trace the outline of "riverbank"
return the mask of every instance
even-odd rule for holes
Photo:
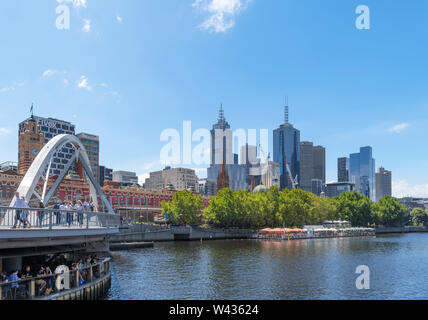
[[[376,234],[387,234],[406,233],[428,233],[428,228],[424,227],[376,227],[375,230]]]

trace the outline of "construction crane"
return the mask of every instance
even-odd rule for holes
[[[284,159],[286,166],[287,171],[291,182],[292,184],[292,189],[296,189],[298,185],[298,175],[293,179],[292,175],[291,170],[288,163],[285,158]]]

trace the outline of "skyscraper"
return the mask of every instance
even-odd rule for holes
[[[325,148],[321,146],[313,146],[312,142],[305,141],[300,143],[300,185],[301,189],[309,192],[313,192],[313,180],[321,181],[321,189],[325,182]]]
[[[313,142],[304,141],[300,143],[300,159],[301,163],[300,168],[300,188],[311,193],[312,189],[312,179],[314,179],[314,151]]]
[[[350,155],[350,182],[354,183],[356,189],[360,194],[364,195],[374,201],[376,200],[376,187],[375,164],[375,160],[372,156],[372,148],[369,146],[360,148],[360,153],[355,153]]]
[[[225,164],[234,164],[235,160],[233,150],[233,133],[229,124],[226,120],[224,113],[222,105],[219,112],[219,117],[217,123],[213,125],[211,132],[211,137],[210,141],[211,147],[211,165],[220,165],[223,163],[223,159],[225,159]]]
[[[343,157],[342,158],[338,158],[338,182],[349,182],[349,158]]]
[[[280,183],[281,189],[286,189],[284,188],[292,189],[293,185],[292,180],[297,177],[298,184],[300,180],[300,131],[294,128],[289,122],[288,104],[285,108],[285,122],[277,129],[273,133],[273,154],[274,162],[278,162],[280,165]],[[291,177],[289,176],[287,168],[288,163],[291,173]]]
[[[391,196],[392,194],[392,172],[384,169],[382,166],[381,168],[379,168],[376,174],[376,201],[378,201],[384,197],[387,196]]]
[[[326,149],[322,146],[314,146],[314,162],[314,170],[314,179],[321,180],[323,184],[324,185],[326,181]]]
[[[226,120],[222,106],[221,106],[217,123],[213,125],[213,129],[211,130],[210,149],[211,153],[210,156],[211,162],[210,166],[207,170],[207,184],[211,187],[213,184],[217,188],[218,177],[223,163],[226,170],[230,189],[232,190],[247,189],[247,172],[244,166],[237,163],[237,159],[233,151],[233,134],[229,124]],[[227,180],[224,172],[222,172],[223,182]]]

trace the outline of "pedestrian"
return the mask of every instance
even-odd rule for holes
[[[73,211],[73,206],[71,202],[69,202],[66,207],[67,215],[67,219],[68,227],[70,228],[73,222],[73,214],[72,209]]]
[[[45,207],[42,201],[40,201],[39,204],[39,210],[37,211],[38,223],[38,227],[42,228],[43,226],[43,222],[45,214],[45,210],[44,212]]]
[[[61,215],[59,211],[55,211],[55,214],[54,212],[56,219],[56,225],[60,225],[61,217]],[[55,203],[53,207],[54,210],[58,210],[60,209],[60,205],[61,205],[59,201],[58,200],[57,198],[55,201]]]
[[[83,210],[84,210],[82,202],[81,203],[80,199],[74,207],[74,211],[75,209],[77,213],[77,219],[80,227],[84,226],[83,225]]]
[[[28,225],[28,228],[30,228],[32,227],[30,221],[30,212],[28,210],[24,210],[21,212],[23,223],[24,221],[24,227],[25,229]],[[24,204],[24,207],[22,208],[29,208],[28,204],[26,203],[25,198],[23,195],[21,198]]]
[[[22,218],[22,209],[26,207],[25,199],[23,202],[23,200],[20,196],[19,192],[15,192],[15,197],[16,199],[13,207],[16,208],[15,211],[14,224],[12,228],[14,229],[18,227],[18,229],[23,221]],[[19,221],[19,226],[18,224]]]
[[[64,200],[62,204],[61,204],[59,208],[60,210],[60,223],[61,225],[65,223],[66,217],[67,204],[65,200]]]

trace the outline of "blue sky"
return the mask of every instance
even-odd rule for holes
[[[100,162],[108,167],[135,171],[142,177],[150,171],[162,168],[158,155],[165,143],[159,141],[161,132],[169,127],[182,131],[183,120],[192,121],[192,129],[210,128],[217,118],[219,104],[223,103],[227,119],[234,129],[270,129],[270,140],[274,129],[283,122],[284,96],[289,95],[290,121],[301,130],[302,140],[309,140],[327,147],[327,177],[329,181],[336,180],[336,158],[358,151],[360,146],[372,145],[377,167],[382,166],[393,171],[394,195],[428,196],[427,144],[425,130],[428,124],[428,62],[427,57],[428,3],[424,1],[402,2],[398,4],[384,0],[285,1],[281,0],[62,0],[70,9],[70,30],[57,30],[56,25],[58,0],[32,1],[16,0],[0,2],[1,61],[0,84],[0,161],[17,160],[17,124],[29,115],[30,105],[34,102],[36,115],[64,119],[76,124],[77,130],[99,135],[101,140]],[[358,30],[355,26],[357,6],[363,4],[370,8],[371,30]]]

